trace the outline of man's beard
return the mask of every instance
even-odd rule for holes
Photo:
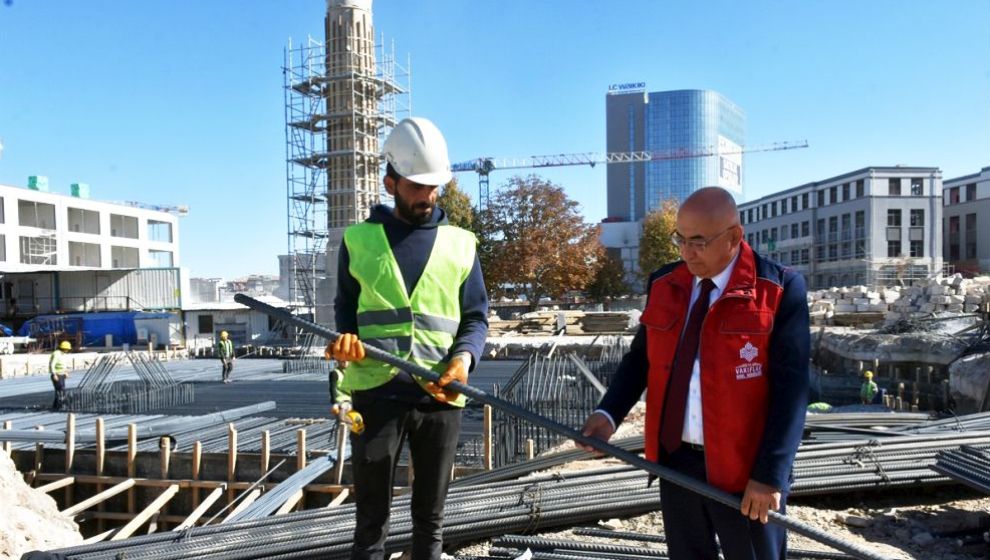
[[[394,197],[396,210],[402,219],[414,225],[422,225],[430,221],[432,217],[434,205],[428,202],[422,202],[411,205],[396,192]]]

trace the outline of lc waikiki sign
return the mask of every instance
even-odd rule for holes
[[[631,83],[613,84],[608,87],[608,94],[611,95],[616,94],[637,93],[644,92],[646,88],[646,82],[638,82],[636,83]]]

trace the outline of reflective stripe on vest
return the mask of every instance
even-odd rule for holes
[[[476,239],[470,232],[448,225],[438,226],[436,239],[424,270],[410,297],[382,225],[364,222],[345,229],[344,242],[350,258],[349,271],[361,287],[357,308],[358,336],[365,342],[439,373],[446,369],[444,361],[453,345],[460,323],[460,288],[469,275],[475,260]],[[370,358],[348,365],[339,388],[346,392],[369,389],[385,384],[399,372],[396,368]],[[463,395],[451,404],[464,406]],[[422,386],[426,382],[417,378]]]

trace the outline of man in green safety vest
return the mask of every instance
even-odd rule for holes
[[[423,118],[407,118],[394,127],[383,147],[387,164],[384,187],[394,198],[394,207],[375,205],[368,220],[346,228],[339,251],[338,286],[335,304],[336,327],[343,335],[326,347],[326,357],[337,361],[341,376],[336,390],[334,411],[344,423],[363,419],[364,429],[351,431],[356,517],[352,559],[383,559],[392,496],[394,469],[404,440],[408,440],[415,475],[412,484],[412,558],[416,560],[440,559],[442,544],[443,509],[455,455],[465,397],[443,387],[454,380],[466,384],[469,371],[478,363],[487,333],[488,302],[473,233],[449,225],[445,212],[436,206],[438,188],[452,179],[445,138],[433,123]],[[441,374],[439,383],[431,383],[365,355],[363,341]]]
[[[864,380],[861,386],[860,392],[861,404],[872,404],[874,399],[878,391],[878,386],[873,380],[874,373],[868,370],[864,372]]]
[[[235,359],[233,344],[230,339],[227,331],[221,331],[220,335],[220,339],[217,345],[217,355],[221,361],[222,365],[222,383],[230,383],[230,377]]]
[[[66,382],[69,373],[64,361],[64,354],[70,351],[72,347],[70,341],[62,341],[52,353],[49,362],[49,368],[50,378],[53,384],[55,394],[51,409],[55,411],[65,410],[67,402],[65,390]]]

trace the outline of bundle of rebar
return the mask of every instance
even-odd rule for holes
[[[158,361],[150,359],[147,355],[129,351],[101,356],[88,369],[79,385],[66,391],[68,409],[75,412],[95,412],[125,414],[135,414],[187,404],[195,399],[194,384],[177,382]],[[126,356],[138,376],[138,380],[117,380],[113,374]]]
[[[446,502],[444,540],[448,543],[478,540],[515,532],[529,532],[592,522],[605,518],[641,515],[659,509],[659,492],[645,485],[642,473],[631,471],[617,475],[589,475],[578,473],[565,477],[554,475],[519,482],[499,483],[451,489]],[[107,560],[118,558],[139,559],[243,559],[266,558],[290,559],[317,558],[333,559],[350,557],[354,525],[354,509],[351,504],[334,507],[195,528],[181,532],[141,536],[119,541],[103,542],[51,551],[66,559]],[[411,543],[411,522],[408,496],[395,498],[386,551],[395,552],[408,548]]]
[[[936,463],[931,467],[934,471],[944,475],[956,481],[990,495],[990,442],[979,446],[971,445],[962,445],[957,449],[940,451],[937,455]]]
[[[628,345],[621,336],[603,340],[601,355],[596,359],[584,359],[575,354],[561,355],[549,351],[545,354],[534,354],[498,390],[497,394],[506,401],[568,426],[580,426],[598,403]],[[564,439],[552,431],[501,411],[495,411],[493,418],[494,464],[500,466],[516,462],[528,456],[527,440],[532,440],[535,453],[540,453],[561,443]]]

